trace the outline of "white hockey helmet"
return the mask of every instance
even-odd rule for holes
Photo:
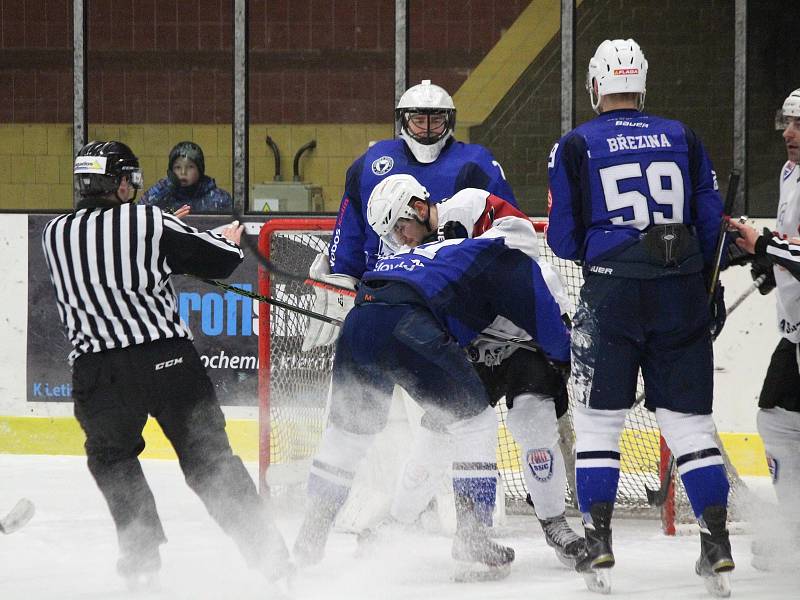
[[[414,197],[427,202],[430,196],[426,188],[419,183],[412,175],[404,174],[395,174],[387,177],[375,186],[368,200],[367,219],[369,224],[382,240],[394,248],[397,248],[399,242],[393,237],[393,228],[400,218],[418,219],[418,214],[408,205]]]
[[[586,84],[593,110],[599,112],[600,97],[610,94],[627,93],[640,93],[638,109],[643,110],[646,90],[646,80],[648,64],[638,44],[632,39],[618,40],[605,40],[599,45],[589,64]],[[595,81],[597,86],[596,93],[594,87]]]
[[[395,110],[396,134],[403,139],[417,160],[422,163],[431,163],[437,159],[442,148],[453,133],[455,126],[455,118],[456,110],[451,97],[442,87],[432,84],[430,80],[424,80],[419,84],[411,87],[402,95]],[[416,115],[427,115],[427,131],[423,134],[414,134],[409,130],[408,125],[409,118]],[[444,118],[444,127],[431,128],[431,118],[434,114]]]
[[[776,129],[783,130],[788,126],[788,117],[800,118],[800,87],[792,92],[790,94],[784,101],[781,109],[776,120]]]

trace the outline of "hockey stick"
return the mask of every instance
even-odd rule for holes
[[[751,295],[754,291],[759,289],[766,279],[766,274],[762,274],[755,279],[745,292],[742,293],[730,306],[727,310],[727,314],[730,315],[745,299]]]
[[[4,518],[0,519],[0,533],[9,534],[19,529],[29,522],[34,515],[35,511],[34,504],[29,500],[24,498],[19,500]]]
[[[710,307],[713,302],[718,284],[723,255],[726,249],[726,242],[728,235],[727,217],[732,212],[738,190],[740,174],[737,170],[733,170],[730,175],[723,210],[723,214],[718,235],[709,283],[708,296],[708,306]],[[670,450],[668,464],[661,477],[660,486],[656,491],[645,486],[648,503],[652,506],[660,507],[664,504],[669,494],[669,490],[676,461],[673,453]],[[749,293],[749,290],[736,304],[740,304]]]
[[[740,175],[739,171],[734,169],[730,174],[719,232],[709,281],[708,298],[709,307],[713,301],[718,284],[722,261],[727,246],[726,242],[728,238],[728,223],[727,219],[732,211],[738,190]]]
[[[262,295],[234,286],[215,280],[192,276],[208,284],[230,292],[235,293],[262,302],[288,310],[293,311],[308,317],[320,320],[335,326],[341,326],[344,321],[285,302],[276,299],[272,297]],[[351,290],[348,290],[354,295],[356,293]]]
[[[285,302],[215,280],[192,276],[212,286],[281,308],[299,313],[308,317],[317,319],[339,327],[343,324],[342,320],[319,313]],[[525,340],[497,330],[491,332],[483,331],[478,335],[500,343],[505,343],[534,352],[541,352],[540,348],[530,340]],[[354,296],[354,291],[344,289]]]

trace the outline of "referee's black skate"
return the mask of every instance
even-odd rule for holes
[[[586,543],[585,539],[574,532],[568,523],[563,512],[561,515],[547,519],[539,520],[545,535],[546,543],[554,549],[560,562],[570,568],[575,568],[577,560],[584,552],[586,547]]]
[[[312,566],[320,562],[324,555],[325,546],[340,506],[326,499],[315,498],[309,500],[302,525],[294,544],[292,554],[298,567]]]
[[[131,592],[151,592],[158,591],[160,587],[159,574],[161,566],[160,554],[157,547],[155,550],[135,553],[126,553],[117,560],[117,573],[125,580],[126,586]]]
[[[729,574],[736,567],[731,554],[729,535],[726,527],[727,511],[724,506],[709,506],[704,510],[700,521],[701,554],[695,565],[695,572],[701,576],[708,591],[718,597],[729,597],[731,593]]]
[[[607,595],[611,590],[610,569],[616,564],[612,548],[612,535],[610,524],[613,511],[613,503],[597,503],[591,506],[589,515],[584,515],[584,525],[586,540],[586,545],[584,551],[575,564],[576,571],[582,574],[589,590]]]
[[[465,564],[460,566],[454,576],[454,581],[461,582],[497,580],[507,577],[510,572],[510,567],[515,558],[514,549],[494,542],[488,535],[488,528],[479,523],[474,523],[469,526],[457,529],[452,546],[451,555],[455,560]]]

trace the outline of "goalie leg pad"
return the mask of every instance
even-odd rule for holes
[[[662,434],[675,458],[677,467],[696,517],[700,518],[708,506],[727,506],[729,484],[721,453],[715,439],[715,426],[711,414],[698,414],[682,413],[660,408],[656,412],[656,418]]]
[[[400,522],[409,524],[414,522],[426,508],[441,486],[442,480],[448,476],[452,461],[452,437],[449,433],[431,430],[422,426],[413,438],[411,452],[398,481],[391,508],[391,516]]]
[[[576,488],[580,512],[585,514],[590,512],[592,506],[599,503],[607,503],[613,506],[616,496],[619,478],[620,461],[619,436],[624,426],[627,410],[604,410],[588,408],[582,405],[577,405],[574,412],[574,423],[576,439]]]
[[[522,394],[513,399],[513,407],[509,411],[506,422],[508,428],[521,450],[521,459],[525,483],[532,500],[537,517],[543,521],[562,514],[565,508],[566,470],[559,442],[558,425],[554,403],[552,397],[535,394]]]

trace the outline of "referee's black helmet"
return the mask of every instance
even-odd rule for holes
[[[130,148],[126,144],[116,141],[91,141],[80,149],[75,159],[74,166],[74,176],[78,185],[81,196],[87,197],[94,196],[100,196],[115,192],[119,187],[122,177],[127,175],[130,183],[137,190],[142,188],[142,176],[138,159]]]

